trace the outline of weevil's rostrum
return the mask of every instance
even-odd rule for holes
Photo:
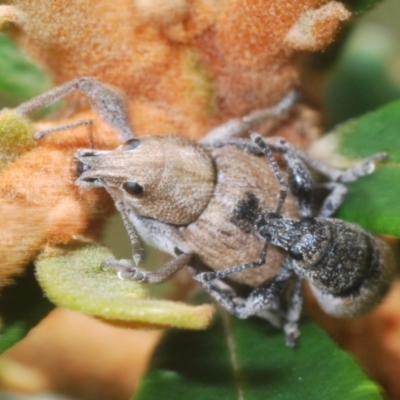
[[[123,144],[115,150],[104,151],[83,149],[77,151],[78,169],[77,184],[83,188],[104,187],[114,200],[116,208],[120,212],[134,249],[138,233],[144,241],[173,256],[173,260],[154,273],[139,268],[140,255],[135,251],[131,260],[110,260],[104,265],[116,268],[121,277],[152,283],[164,281],[183,267],[188,267],[197,281],[231,313],[241,318],[259,316],[284,329],[288,346],[293,346],[299,334],[298,326],[302,305],[302,280],[309,282],[320,304],[329,314],[350,317],[367,312],[380,301],[388,289],[393,273],[393,263],[390,251],[386,243],[354,225],[330,218],[342,203],[347,191],[345,184],[373,172],[375,163],[386,155],[378,153],[345,171],[333,169],[317,161],[280,138],[264,138],[254,134],[251,140],[237,139],[257,120],[279,116],[288,110],[297,99],[291,92],[275,108],[258,111],[243,118],[232,120],[208,133],[200,143],[173,136],[150,136],[136,139],[130,129],[122,99],[109,88],[90,78],[80,78],[24,104],[15,110],[24,114],[62,97],[77,88],[88,95],[94,108],[119,134]],[[239,297],[229,280],[253,287],[248,297]],[[313,196],[319,189],[328,192],[319,209],[315,211]],[[315,185],[310,168],[325,176],[328,182]],[[286,167],[283,172],[272,153],[280,153]]]

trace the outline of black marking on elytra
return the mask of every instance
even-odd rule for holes
[[[244,199],[238,201],[234,210],[233,216],[230,221],[232,223],[240,229],[245,233],[250,233],[254,231],[254,226],[256,221],[263,211],[259,206],[259,200],[252,192],[247,192]]]

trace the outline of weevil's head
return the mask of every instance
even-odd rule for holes
[[[291,219],[275,213],[266,213],[265,217],[258,222],[258,231],[261,236],[270,238],[271,243],[286,250],[289,256],[300,266],[305,269],[312,268],[323,256],[326,252],[331,240],[331,232],[328,224],[325,224],[322,219],[314,218]]]
[[[78,163],[78,185],[85,188],[98,187],[104,187],[118,193],[118,198],[122,200],[126,208],[132,210],[137,214],[171,224],[178,225],[185,225],[194,221],[206,207],[213,193],[215,184],[215,172],[212,160],[208,153],[200,146],[188,139],[172,136],[148,136],[140,139],[131,139],[115,150],[107,151],[83,149],[77,151],[76,156]]]

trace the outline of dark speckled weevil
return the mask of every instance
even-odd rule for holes
[[[102,187],[109,193],[122,217],[133,247],[133,259],[106,261],[105,266],[116,268],[120,277],[151,283],[162,282],[186,266],[209,293],[232,313],[243,318],[256,314],[285,329],[288,345],[293,346],[298,333],[297,324],[301,309],[301,279],[309,280],[323,308],[334,315],[354,315],[365,311],[378,302],[388,287],[390,264],[386,244],[357,227],[329,218],[343,201],[347,188],[342,184],[373,172],[374,161],[382,158],[382,154],[374,155],[354,168],[342,171],[327,167],[279,138],[255,138],[255,142],[236,138],[248,130],[253,123],[281,115],[289,109],[297,97],[292,92],[273,108],[254,112],[243,118],[232,120],[208,133],[200,143],[176,136],[148,136],[137,139],[131,131],[123,101],[114,91],[91,78],[81,78],[54,89],[16,108],[22,115],[61,98],[78,88],[89,97],[95,111],[119,133],[123,144],[115,150],[105,151],[82,148],[75,153],[79,164],[77,183],[82,188]],[[146,242],[175,258],[157,272],[150,272],[138,267],[142,255],[137,248],[137,233]],[[330,191],[315,219],[312,215],[312,198],[315,188],[308,166],[329,178],[324,187]],[[246,299],[237,295],[229,280],[255,288]],[[287,165],[286,172],[281,172],[270,150],[280,153]],[[67,127],[62,126],[38,133],[36,138]]]
[[[265,241],[264,248],[257,261],[245,264],[217,272],[203,272],[194,278],[207,286],[209,291],[233,314],[245,319],[251,315],[263,316],[267,310],[276,309],[281,316],[281,324],[285,330],[287,343],[291,347],[295,345],[295,339],[300,335],[297,325],[301,310],[302,301],[301,280],[307,280],[320,305],[328,314],[340,317],[355,317],[366,313],[379,303],[388,290],[394,275],[394,262],[389,246],[381,239],[376,237],[357,226],[331,217],[343,201],[346,191],[342,184],[333,181],[323,185],[332,191],[314,218],[311,199],[315,187],[311,176],[303,160],[308,158],[283,140],[278,138],[264,139],[260,136],[253,134],[253,139],[258,149],[246,143],[254,152],[261,151],[267,156],[281,190],[276,210],[260,214],[255,224],[256,234]],[[268,243],[283,249],[287,255],[278,273],[253,291],[247,299],[233,297],[212,284],[213,282],[244,270],[254,268],[265,263]],[[298,201],[300,218],[294,219],[279,213],[287,195],[288,187],[273,156],[271,149],[282,154],[288,166],[292,180],[289,186]],[[282,306],[281,299],[283,291],[292,280],[286,311]],[[356,179],[360,172],[355,169],[346,171],[347,176],[339,179],[348,181]],[[376,154],[375,158],[380,159],[385,154]],[[271,314],[265,316],[271,321]]]

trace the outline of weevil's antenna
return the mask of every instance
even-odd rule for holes
[[[53,127],[51,128],[38,131],[34,134],[34,139],[38,140],[52,133],[60,131],[73,129],[77,127],[85,125],[90,126],[90,131],[92,131],[93,124],[93,120],[89,119],[83,119],[78,121]],[[90,138],[89,139],[89,143],[93,144],[93,137],[92,137]]]
[[[266,143],[262,137],[262,136],[256,133],[251,133],[251,139],[260,147],[261,151],[265,154],[268,159],[271,166],[272,170],[280,185],[280,191],[277,206],[275,211],[276,215],[281,213],[281,209],[286,198],[288,193],[288,186],[284,179],[282,175],[281,170],[270,148]]]

